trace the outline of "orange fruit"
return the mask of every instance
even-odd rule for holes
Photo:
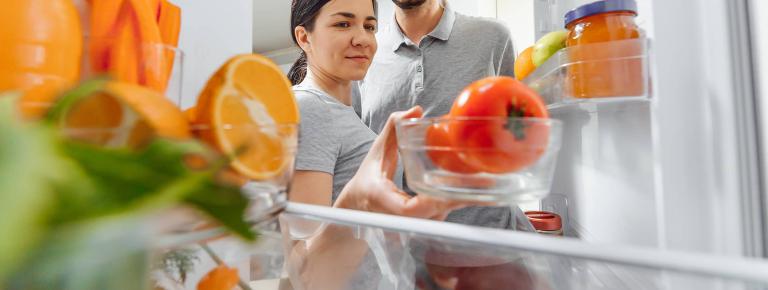
[[[516,79],[522,80],[535,70],[536,68],[532,60],[533,47],[529,47],[523,51],[518,57],[515,62],[514,67],[514,71]]]
[[[197,286],[197,290],[230,290],[235,288],[239,281],[239,277],[237,269],[233,268],[230,268],[225,265],[220,265],[209,272],[199,281]]]
[[[234,57],[224,64],[210,79],[198,99],[196,106],[187,114],[193,116],[195,125],[194,130],[202,140],[226,154],[233,156],[231,167],[238,173],[250,179],[265,180],[282,173],[288,162],[289,147],[295,145],[295,127],[285,126],[298,124],[299,118],[298,107],[289,82],[277,65],[265,57],[253,53]]]
[[[189,125],[183,113],[172,102],[156,91],[134,84],[115,82],[110,82],[102,90],[83,99],[74,104],[63,114],[58,122],[65,134],[77,139],[100,145],[133,147],[145,144],[156,136],[169,138],[184,139],[190,137]]]

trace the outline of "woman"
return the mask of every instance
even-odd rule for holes
[[[421,117],[422,112],[420,107],[393,114],[378,137],[363,124],[350,105],[352,81],[363,79],[377,49],[375,34],[377,25],[375,0],[293,0],[291,18],[293,39],[302,50],[302,54],[289,73],[301,111],[300,139],[296,162],[296,170],[289,194],[290,201],[351,209],[442,220],[452,210],[466,205],[458,203],[442,201],[424,196],[411,197],[399,189],[393,180],[397,166],[397,143],[394,126],[396,120]],[[289,271],[295,285],[313,285],[313,289],[339,289],[345,286],[369,251],[368,243],[349,227],[332,225],[320,227],[290,221],[284,216],[280,221],[284,234],[291,235],[286,240],[295,242],[287,246]]]
[[[353,81],[362,80],[367,72],[377,48],[375,33],[377,28],[376,1],[346,0],[293,0],[291,22],[294,41],[302,50],[301,56],[291,69],[288,75],[294,85],[294,91],[299,104],[302,116],[295,174],[289,195],[291,201],[313,204],[426,218],[443,219],[450,210],[461,205],[423,197],[412,198],[400,190],[392,180],[397,166],[397,153],[394,126],[394,120],[421,116],[421,109],[416,107],[406,112],[393,114],[379,139],[358,117],[351,106],[351,85]]]

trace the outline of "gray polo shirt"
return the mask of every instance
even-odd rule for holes
[[[490,19],[466,16],[453,11],[448,3],[445,3],[445,10],[437,27],[416,45],[403,34],[395,19],[391,24],[382,28],[377,35],[378,49],[368,73],[363,81],[358,83],[360,91],[353,95],[353,105],[365,124],[375,132],[380,132],[392,112],[406,110],[418,104],[424,109],[425,117],[437,117],[448,113],[454,100],[465,86],[484,77],[502,75],[513,76],[515,55],[509,30],[499,22]],[[498,228],[511,228],[512,214],[509,207],[474,207],[455,211],[450,214],[447,220],[452,222]]]
[[[513,76],[515,55],[509,30],[502,24],[494,20],[467,16],[457,13],[446,3],[443,15],[437,27],[417,44],[408,39],[402,32],[395,19],[377,33],[378,49],[368,73],[363,81],[359,83],[359,94],[353,100],[353,105],[363,121],[375,132],[379,134],[391,112],[406,110],[416,105],[423,106],[426,117],[436,117],[448,113],[453,102],[463,88],[472,82],[488,76],[506,75]]]

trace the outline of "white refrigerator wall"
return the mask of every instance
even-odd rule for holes
[[[749,46],[744,23],[748,18],[743,0],[664,0],[654,2],[654,24],[657,28],[654,54],[656,94],[654,112],[654,124],[657,172],[657,193],[660,209],[659,216],[660,240],[666,248],[734,255],[751,255],[761,242],[753,238],[761,233],[748,226],[761,220],[754,216],[755,206],[759,209],[759,203],[752,202],[754,196],[760,194],[756,144],[756,122],[750,76],[743,70],[752,60],[744,58],[743,50]]]
[[[768,168],[768,162],[764,156],[768,156],[768,132],[768,1],[760,0],[751,0],[750,5],[751,17],[752,23],[751,27],[753,40],[753,54],[755,57],[756,87],[758,95],[759,110],[759,114],[761,118],[761,144],[762,168]],[[763,189],[763,216],[761,220],[763,221],[763,238],[766,239],[768,235],[768,193]],[[763,255],[768,257],[768,242],[763,246]],[[765,182],[768,178],[768,171],[763,170],[762,180]]]
[[[172,0],[182,8],[182,24],[179,47],[184,53],[182,96],[182,108],[191,107],[196,101],[197,96],[210,76],[229,58],[237,54],[250,53],[252,49],[253,10],[254,0],[235,0],[219,1],[197,0]]]

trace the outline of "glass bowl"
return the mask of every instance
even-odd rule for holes
[[[511,204],[527,202],[541,199],[549,193],[553,177],[557,155],[561,145],[562,123],[553,119],[487,117],[489,118],[431,118],[402,120],[396,124],[399,150],[404,164],[407,186],[416,192],[450,199]]]
[[[135,51],[126,52],[118,49],[120,40],[116,38],[98,38],[86,37],[82,62],[81,79],[88,79],[100,76],[107,75],[112,79],[118,81],[137,84],[159,91],[178,106],[181,106],[185,55],[184,51],[176,47],[160,43],[148,43],[144,42],[136,44]],[[117,53],[124,53],[123,57],[118,57]]]

